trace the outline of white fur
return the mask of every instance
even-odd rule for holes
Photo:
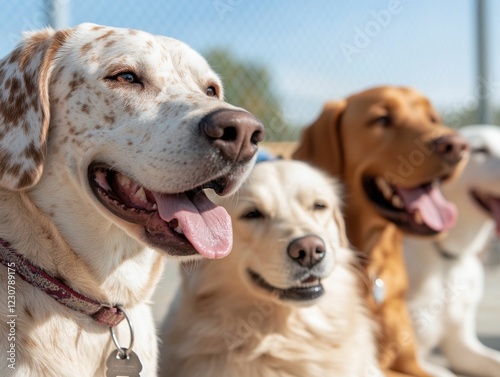
[[[459,131],[468,140],[472,151],[471,158],[461,177],[455,182],[443,186],[443,191],[446,197],[457,205],[459,213],[458,223],[445,238],[438,241],[409,238],[405,238],[405,252],[410,280],[408,300],[419,343],[419,351],[428,372],[437,377],[451,377],[453,373],[427,360],[433,348],[440,346],[452,370],[466,375],[496,377],[500,376],[500,353],[482,345],[476,337],[476,313],[483,294],[484,273],[479,254],[485,250],[492,235],[494,223],[491,217],[471,197],[471,189],[480,189],[500,197],[500,128],[496,126],[468,126]],[[440,245],[441,249],[457,257],[452,259],[443,258],[436,249],[436,241]],[[474,149],[486,148],[490,153],[474,153]]]

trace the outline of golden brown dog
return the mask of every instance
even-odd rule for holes
[[[436,184],[458,174],[464,163],[468,148],[466,142],[454,132],[441,124],[438,116],[428,100],[413,89],[396,87],[378,87],[354,95],[342,101],[327,103],[318,119],[304,131],[300,145],[292,157],[307,161],[342,179],[347,187],[346,225],[348,237],[355,247],[367,254],[366,272],[373,288],[367,292],[373,310],[382,327],[379,356],[382,368],[387,371],[388,376],[408,375],[415,376],[425,376],[416,359],[414,336],[404,299],[407,283],[407,277],[402,254],[401,237],[403,232],[423,236],[432,236],[445,232],[453,225],[456,218],[456,209],[443,198]]]

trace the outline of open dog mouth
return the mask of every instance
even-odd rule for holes
[[[427,236],[435,235],[448,230],[455,225],[457,218],[457,211],[456,206],[446,200],[437,184],[443,179],[439,179],[410,188],[405,188],[394,185],[380,175],[376,177],[367,177],[363,179],[363,186],[369,199],[376,207],[379,212],[383,217],[397,225],[403,231],[412,234]]]
[[[317,299],[325,293],[324,288],[321,283],[321,279],[312,275],[300,281],[299,285],[284,289],[275,287],[270,284],[262,277],[257,273],[249,269],[247,271],[250,278],[254,284],[273,294],[278,296],[278,298],[282,300],[299,301],[304,301]]]
[[[89,182],[93,192],[103,206],[115,215],[130,223],[138,224],[144,226],[144,236],[148,243],[165,251],[169,254],[182,256],[199,254],[208,258],[220,258],[225,256],[230,252],[232,245],[232,231],[230,217],[224,208],[216,205],[208,199],[203,190],[209,187],[219,194],[225,192],[228,184],[226,177],[220,177],[184,192],[171,194],[155,192],[149,190],[125,175],[104,165],[94,164],[89,167],[88,174]]]
[[[496,232],[499,237],[500,235],[500,197],[488,193],[482,190],[476,189],[472,189],[470,192],[472,197],[479,206],[483,209],[492,217],[496,224]]]

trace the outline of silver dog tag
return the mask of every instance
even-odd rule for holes
[[[376,303],[380,304],[384,301],[385,297],[385,285],[384,281],[380,278],[376,278],[372,286],[372,294]]]
[[[107,368],[106,377],[140,377],[140,373],[142,369],[142,365],[139,358],[136,353],[122,348],[123,352],[119,352],[116,348],[110,355],[107,360],[106,364]],[[124,352],[128,353],[128,357],[124,357]]]

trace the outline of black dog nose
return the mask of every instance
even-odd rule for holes
[[[297,263],[305,267],[311,268],[321,261],[324,258],[326,249],[325,245],[322,239],[316,236],[310,235],[293,240],[288,246],[287,250],[288,256],[292,259]]]
[[[212,112],[203,117],[199,124],[201,130],[221,152],[224,157],[233,162],[245,162],[251,159],[257,151],[258,143],[263,140],[264,134],[264,128],[262,124],[256,117],[249,113],[243,111],[222,109]]]
[[[433,140],[435,152],[443,158],[447,162],[453,165],[457,164],[463,157],[464,152],[468,150],[468,145],[465,139],[458,135],[446,135]]]

